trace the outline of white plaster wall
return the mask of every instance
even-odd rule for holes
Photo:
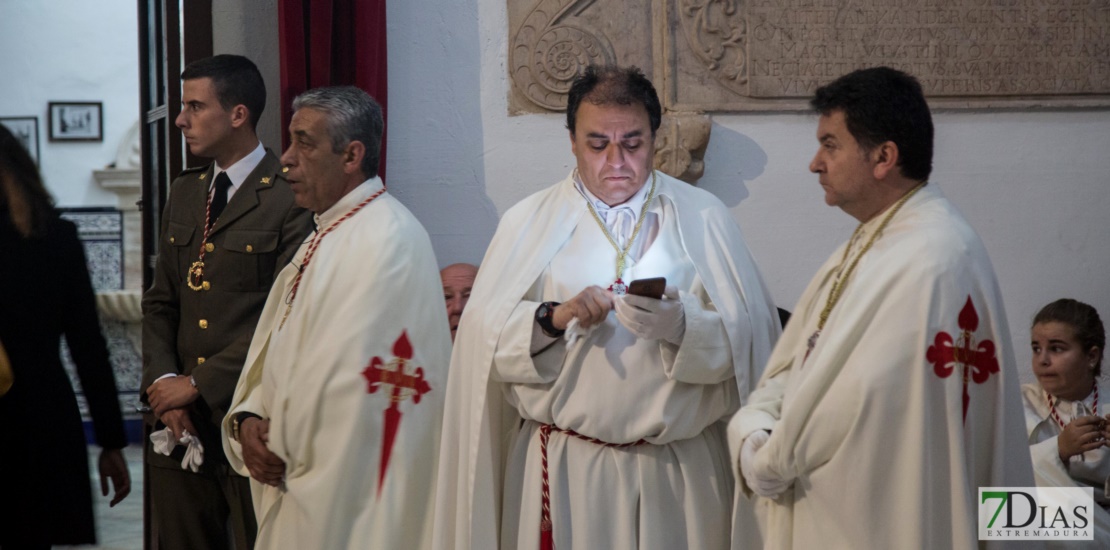
[[[0,69],[0,116],[37,116],[39,120],[40,167],[47,186],[60,206],[117,206],[116,195],[101,189],[94,181],[92,172],[114,162],[121,139],[139,119],[137,6],[134,0],[49,0],[3,0],[0,4],[0,39],[3,45]],[[49,142],[48,137],[48,101],[103,101],[103,142]]]
[[[263,76],[267,92],[267,100],[257,130],[260,140],[277,154],[281,155],[281,137],[285,130],[281,128],[280,65],[277,0],[240,0],[212,3],[213,33],[213,54],[234,54],[246,56],[256,64]]]
[[[1038,308],[1059,297],[1072,297],[1093,304],[1110,322],[1110,216],[1110,111],[1093,112],[946,112],[933,115],[937,132],[932,181],[959,207],[984,241],[996,270],[1005,302],[1019,370],[1024,382],[1034,382],[1030,371],[1029,322]],[[855,225],[854,219],[823,204],[823,194],[806,168],[814,149],[815,119],[806,115],[717,116],[707,155],[708,172],[699,185],[716,193],[731,206],[780,306],[791,309],[810,277],[838,244],[847,239]],[[733,196],[743,196],[735,206]]]
[[[507,20],[505,0],[410,0],[388,3],[390,88],[389,185],[429,228],[441,266],[458,261],[479,262],[500,214],[515,202],[565,176],[574,165],[562,115],[507,116]],[[1031,381],[1027,326],[1036,309],[1055,298],[1069,296],[1091,303],[1110,321],[1110,115],[1110,110],[1093,111],[983,112],[936,112],[937,143],[933,178],[980,232],[994,263],[1002,289],[1022,380]],[[815,117],[803,114],[716,115],[701,185],[723,199],[742,228],[779,305],[791,310],[807,282],[835,247],[849,236],[856,222],[841,211],[824,206],[823,194],[807,167],[815,146]]]
[[[429,228],[441,265],[459,261],[479,262],[501,213],[517,201],[566,175],[573,163],[562,115],[507,116],[506,58],[507,20],[504,0],[411,0],[388,2],[390,85],[389,186]],[[1110,110],[1093,111],[938,112],[934,180],[963,211],[983,237],[999,275],[1023,380],[1029,377],[1028,321],[1040,305],[1066,295],[1094,304],[1110,321],[1110,120]],[[138,117],[136,5],[130,0],[51,0],[5,0],[0,3],[0,33],[6,47],[0,65],[0,116],[39,116],[41,165],[48,186],[62,206],[115,205],[115,197],[96,187],[90,172],[113,161],[119,141]],[[815,179],[805,168],[813,151],[814,119],[806,114],[716,115],[702,185],[731,207],[779,304],[789,310],[817,267],[854,227],[852,218],[824,205]],[[252,57],[266,75],[269,99],[261,131],[265,142],[273,148],[280,142],[275,0],[242,0],[214,6],[214,46],[217,53],[240,53]],[[104,143],[52,143],[47,140],[47,102],[53,100],[104,101]]]

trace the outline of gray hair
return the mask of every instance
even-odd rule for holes
[[[316,87],[300,94],[293,100],[293,110],[297,111],[303,108],[311,108],[325,113],[327,131],[332,143],[333,152],[340,153],[350,142],[359,141],[365,146],[366,152],[362,160],[361,169],[365,178],[377,177],[380,160],[381,142],[384,125],[381,106],[368,93],[354,86]]]

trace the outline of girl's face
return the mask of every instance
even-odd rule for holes
[[[1068,324],[1055,321],[1035,324],[1031,329],[1032,361],[1032,369],[1043,389],[1055,397],[1070,400],[1079,400],[1085,398],[1090,392],[1094,383],[1094,367],[1099,357],[1099,351],[1096,346],[1084,351],[1076,337],[1074,328]]]

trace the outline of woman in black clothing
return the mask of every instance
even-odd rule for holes
[[[77,402],[59,356],[60,336],[65,336],[92,414],[97,440],[103,448],[99,458],[101,489],[106,496],[109,478],[115,490],[112,506],[130,493],[130,476],[121,450],[126,440],[109,356],[96,314],[95,299],[75,226],[59,217],[31,157],[7,129],[0,125],[0,339],[9,358],[14,383],[0,399],[0,546],[5,550],[16,548],[45,548],[55,544],[95,543],[87,449]]]

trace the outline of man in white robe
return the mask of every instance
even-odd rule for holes
[[[723,422],[738,408],[779,333],[775,308],[729,211],[712,195],[651,169],[654,135],[661,110],[653,87],[638,70],[590,67],[571,89],[567,117],[577,169],[563,181],[522,201],[506,213],[486,255],[458,331],[450,375],[437,495],[435,547],[467,549],[526,548],[731,548],[734,536],[756,536],[750,506],[736,506]],[[640,278],[666,277],[665,293],[659,299],[619,294],[618,287]],[[618,257],[625,248],[629,257],[618,267]]]
[[[297,203],[316,213],[317,229],[281,274],[269,296],[224,424],[224,447],[233,467],[250,477],[259,528],[257,548],[429,548],[437,452],[450,343],[436,265],[428,235],[412,214],[386,191],[377,173],[382,127],[381,109],[368,94],[354,87],[312,89],[296,98],[290,130],[292,144],[282,157]]]
[[[932,120],[918,82],[908,75],[884,67],[853,72],[818,90],[812,105],[820,114],[817,136],[820,148],[809,168],[819,175],[828,205],[839,207],[862,223],[855,236],[831,255],[802,295],[750,401],[729,424],[730,447],[739,463],[745,488],[765,497],[759,504],[767,548],[974,548],[978,546],[978,487],[1033,485],[1022,425],[1022,410],[1007,322],[993,268],[978,236],[933,182],[926,184],[932,166]]]

